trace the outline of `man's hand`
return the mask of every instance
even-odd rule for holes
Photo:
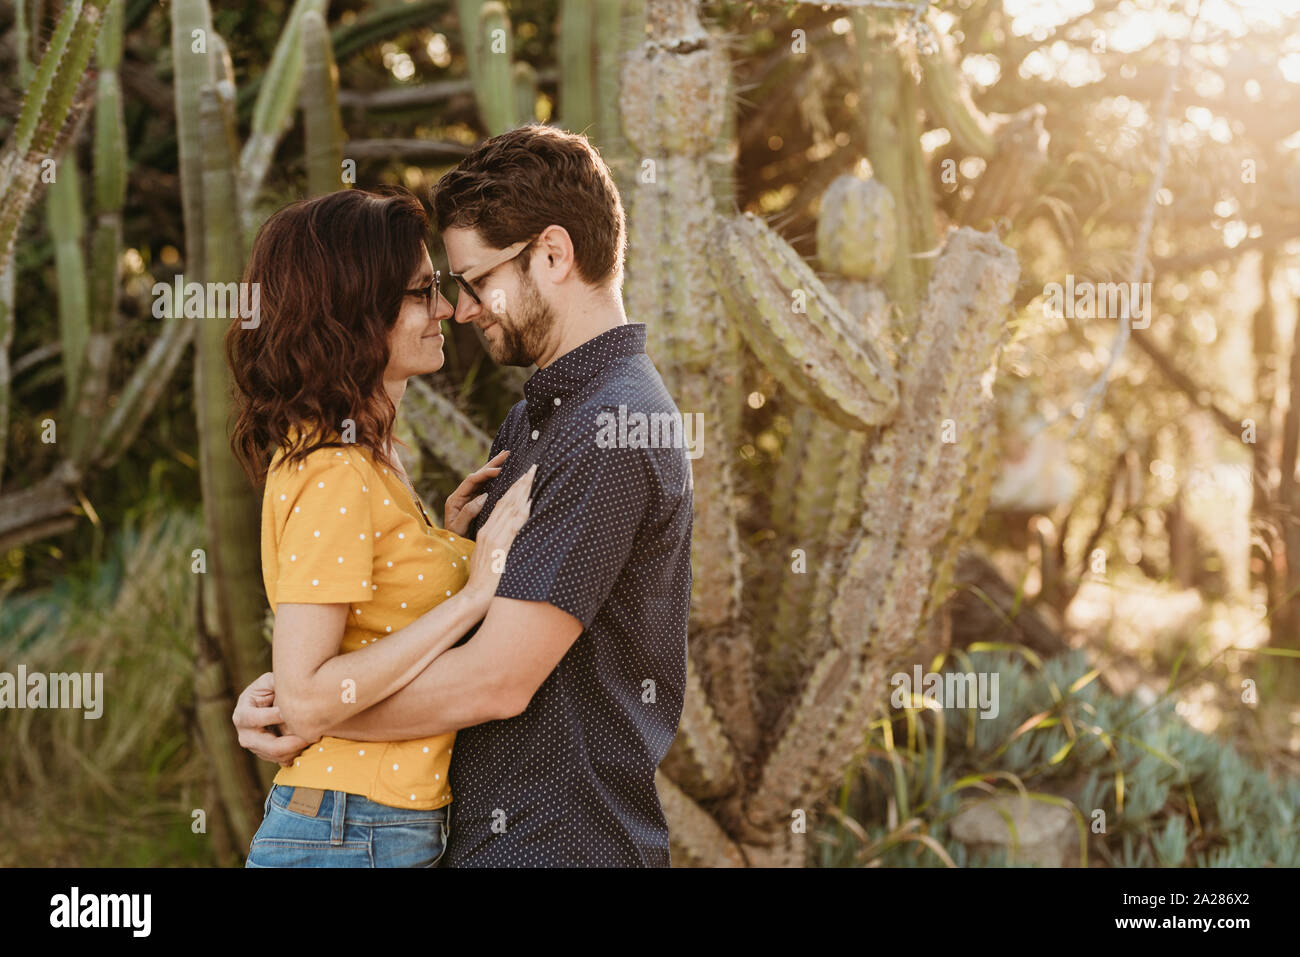
[[[296,735],[281,732],[283,721],[279,708],[274,706],[274,674],[267,671],[241,692],[231,719],[237,729],[239,745],[263,759],[287,767],[292,765],[293,759],[311,743]]]

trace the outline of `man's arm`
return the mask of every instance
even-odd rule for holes
[[[534,480],[532,511],[510,548],[500,583],[476,634],[461,645],[444,652],[400,691],[326,733],[363,740],[400,740],[448,732],[520,714],[586,627],[590,627],[631,557],[638,531],[647,513],[651,493],[650,462],[646,450],[632,447],[604,448],[596,443],[594,428],[591,434],[577,431],[550,449]],[[481,522],[489,511],[486,507],[475,520]]]
[[[581,633],[584,625],[578,619],[546,602],[494,597],[476,635],[467,644],[446,650],[400,691],[325,732],[330,735],[355,740],[402,740],[436,735],[520,714]]]

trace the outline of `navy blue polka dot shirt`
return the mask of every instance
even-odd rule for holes
[[[580,620],[585,629],[519,716],[459,730],[449,767],[453,797],[449,840],[442,866],[670,866],[668,829],[654,784],[655,771],[676,735],[685,694],[693,492],[681,416],[645,350],[646,327],[630,322],[606,331],[533,373],[492,444],[491,454],[512,451],[468,533],[472,538],[509,486],[536,461],[532,511],[510,549],[496,595],[550,603]]]

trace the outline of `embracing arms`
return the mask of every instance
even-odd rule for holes
[[[545,602],[492,597],[484,622],[469,643],[445,651],[398,691],[364,711],[358,709],[325,732],[331,735],[358,740],[399,740],[446,733],[494,719],[513,717],[526,709],[533,696],[584,629],[580,620]]]

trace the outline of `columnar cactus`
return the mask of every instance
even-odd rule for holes
[[[741,342],[738,327],[726,321],[721,295],[711,271],[709,249],[716,217],[710,155],[725,123],[730,68],[722,45],[701,26],[691,1],[647,3],[648,39],[626,56],[621,77],[620,101],[624,131],[637,157],[626,201],[629,259],[623,297],[629,316],[646,318],[648,347],[683,415],[703,425],[695,437],[703,454],[692,461],[696,518],[692,552],[691,653],[708,699],[691,712],[707,725],[711,708],[725,735],[742,755],[755,753],[759,738],[758,706],[753,681],[753,638],[741,614],[741,576],[737,528],[739,507],[733,460],[739,441]],[[683,725],[682,741],[708,739],[708,729]],[[716,771],[700,771],[705,778],[721,777]]]
[[[342,173],[344,133],[338,106],[338,77],[331,44],[324,17],[317,10],[310,10],[303,14],[301,25],[304,69],[301,98],[304,126],[304,150],[307,169],[308,193],[314,196],[334,191],[343,186]]]
[[[707,172],[726,109],[728,71],[720,40],[700,26],[694,0],[647,0],[647,41],[625,58],[620,103],[639,172],[628,193],[629,257],[625,299],[629,315],[646,317],[650,351],[684,414],[703,412],[707,443],[693,465],[696,508],[688,691],[679,734],[662,768],[661,790],[678,860],[689,864],[799,863],[803,847],[790,821],[811,808],[848,766],[892,664],[914,647],[921,626],[943,598],[957,545],[975,530],[989,473],[990,379],[1018,272],[1015,256],[993,236],[964,228],[948,237],[922,300],[896,302],[931,271],[913,256],[928,249],[931,210],[911,211],[904,230],[897,207],[925,194],[915,120],[899,120],[894,142],[873,141],[873,165],[891,165],[895,183],[844,179],[827,190],[819,225],[819,260],[830,276],[823,282],[761,219],[718,208]],[[771,615],[748,616],[739,599],[738,504],[734,497],[742,342],[782,385],[797,422],[781,468],[794,487],[768,489],[788,527],[806,534],[808,575],[797,574],[783,545],[770,561],[777,574]],[[877,112],[907,113],[918,93],[879,35],[861,46],[877,81],[893,76],[893,96],[877,91],[868,100]]]
[[[67,130],[74,97],[92,54],[108,0],[69,0],[62,10],[58,22],[31,80],[8,147],[0,159],[0,271],[7,265],[20,224],[48,162],[58,154],[61,134]],[[18,51],[19,62],[25,62],[25,51]]]

